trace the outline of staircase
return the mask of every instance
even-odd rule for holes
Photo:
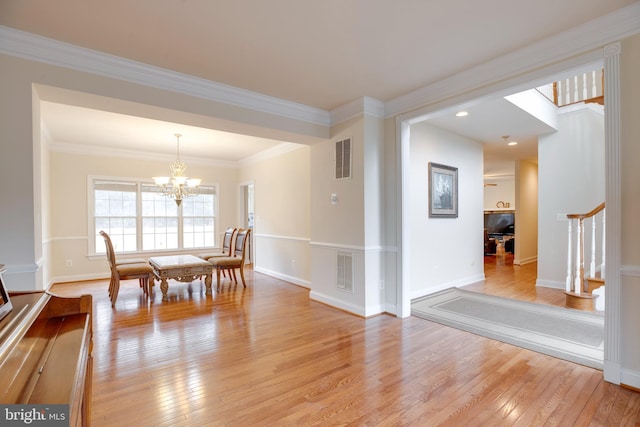
[[[590,212],[583,214],[567,214],[569,222],[568,231],[568,248],[565,299],[565,307],[592,311],[602,304],[596,304],[596,299],[600,297],[604,298],[605,272],[605,204],[603,203]],[[586,222],[591,225],[591,237],[587,242],[590,254],[589,273],[585,278],[584,256],[585,249],[584,226]],[[600,255],[601,262],[596,264],[596,255]],[[602,225],[598,229],[598,224]],[[602,242],[599,246],[598,241]]]

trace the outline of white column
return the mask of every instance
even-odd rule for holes
[[[606,256],[606,207],[602,212],[602,251],[601,266],[601,270],[600,275],[603,280],[606,276],[606,260],[605,262]]]
[[[567,293],[572,291],[572,221],[570,218],[568,221],[568,242],[567,265],[566,288]]]
[[[621,340],[620,336],[621,322],[620,315],[621,295],[621,279],[620,275],[621,263],[620,245],[621,237],[621,153],[621,121],[620,60],[621,46],[619,42],[604,47],[604,93],[606,109],[605,114],[605,149],[606,179],[606,198],[605,202],[607,211],[606,220],[607,239],[606,250],[607,280],[606,288],[605,311],[604,376],[605,380],[616,384],[620,384],[621,368]]]
[[[590,270],[589,274],[591,278],[596,276],[596,261],[595,263],[596,255],[596,216],[594,215],[591,219],[592,228],[591,239],[591,245],[590,266]]]
[[[583,261],[582,257],[583,251],[583,220],[578,218],[576,225],[576,245],[574,273],[574,281],[573,292],[579,295],[582,293],[582,271]]]

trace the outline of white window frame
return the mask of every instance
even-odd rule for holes
[[[97,181],[110,181],[126,183],[135,183],[137,188],[137,196],[136,201],[137,205],[136,216],[136,244],[137,250],[124,252],[118,250],[117,253],[124,254],[142,254],[149,256],[154,254],[171,253],[184,253],[196,252],[200,250],[209,250],[213,248],[217,248],[219,231],[219,205],[220,201],[219,184],[214,184],[204,183],[200,186],[207,187],[214,189],[215,196],[214,207],[214,245],[197,248],[183,248],[183,243],[182,232],[183,228],[182,221],[182,210],[178,209],[179,234],[178,238],[180,246],[176,249],[158,250],[142,250],[142,206],[141,189],[142,185],[154,184],[152,181],[140,178],[101,176],[87,176],[87,207],[88,257],[102,257],[106,254],[96,252],[96,247],[98,236],[95,229],[95,190],[94,183]]]

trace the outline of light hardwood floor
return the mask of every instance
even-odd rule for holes
[[[308,290],[249,270],[247,289],[224,284],[222,291],[206,298],[203,283],[196,281],[191,284],[170,282],[168,302],[163,302],[157,285],[150,300],[145,299],[136,281],[123,282],[115,309],[110,308],[106,280],[55,285],[51,291],[65,295],[94,294],[94,373],[92,425],[96,426],[309,426],[314,425],[393,426],[507,426],[588,425],[631,426],[640,424],[640,393],[604,382],[600,371],[412,317],[402,320],[386,314],[364,319],[309,300]],[[516,285],[529,268],[512,268],[512,279],[489,273],[488,277]],[[484,291],[499,289],[488,281]]]

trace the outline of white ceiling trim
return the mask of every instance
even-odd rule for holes
[[[162,154],[151,152],[144,152],[136,150],[130,150],[107,147],[60,142],[51,142],[49,146],[49,151],[69,154],[95,156],[96,157],[113,157],[129,159],[136,159],[148,161],[161,161],[169,163],[175,161],[176,155]],[[181,155],[181,158],[185,163],[228,168],[238,168],[239,162],[218,160],[200,157],[192,157]]]
[[[246,166],[262,161],[272,158],[274,158],[287,153],[308,146],[294,143],[283,143],[274,147],[244,158],[238,161],[238,166]]]
[[[380,118],[384,118],[385,112],[385,106],[383,102],[370,97],[364,97],[355,100],[342,106],[336,108],[330,112],[331,121],[331,125],[335,125],[358,115],[365,114]]]
[[[640,1],[609,14],[524,48],[469,69],[433,84],[386,102],[385,107],[386,118],[409,112],[428,104],[437,103],[459,94],[478,91],[499,81],[507,81],[533,70],[541,69],[557,62],[602,48],[606,45],[640,32]],[[598,51],[591,61],[602,59],[602,53]]]
[[[330,126],[330,117],[327,111],[231,86],[157,67],[55,40],[0,25],[0,53],[98,75],[185,94],[196,97],[280,116],[324,126]]]
[[[372,98],[365,97],[337,108],[331,112],[176,72],[39,36],[0,25],[0,53],[122,80],[219,102],[315,124],[326,126],[341,122],[358,113],[368,113],[377,116],[391,117],[417,109],[429,104],[439,103],[458,94],[478,91],[498,81],[521,77],[529,71],[546,67],[565,58],[575,57],[640,32],[640,1],[631,5],[547,39],[462,72],[430,85],[383,103]]]

